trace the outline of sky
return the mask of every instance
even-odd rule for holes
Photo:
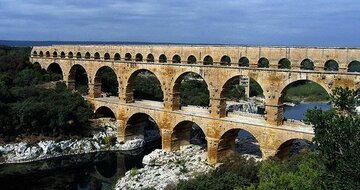
[[[360,47],[360,0],[225,0],[96,0],[0,0],[0,40],[73,41],[114,41],[137,42],[176,43],[234,44],[251,45],[315,46]]]

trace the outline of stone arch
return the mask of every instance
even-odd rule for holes
[[[33,51],[32,55],[35,57],[39,56],[38,55],[37,51]]]
[[[206,65],[213,65],[213,58],[209,55],[208,55],[204,57],[203,64]]]
[[[225,55],[220,59],[220,65],[229,66],[231,65],[231,60],[229,56]]]
[[[115,53],[114,58],[114,60],[121,60],[121,58],[120,53]]]
[[[147,62],[150,63],[154,63],[154,58],[153,53],[152,55],[151,53],[147,55]]]
[[[44,56],[42,51],[39,52],[39,57],[43,57]]]
[[[239,66],[242,67],[249,67],[249,59],[246,57],[241,57],[239,60]]]
[[[356,60],[351,62],[350,62],[348,66],[348,72],[360,72],[360,62]]]
[[[125,61],[131,61],[132,59],[132,55],[130,53],[126,53],[125,56]]]
[[[197,62],[197,60],[195,56],[194,55],[190,55],[187,60],[187,63],[190,64],[196,64]]]
[[[278,67],[280,69],[291,69],[291,61],[290,63],[289,59],[285,58],[281,58],[283,59],[279,60]]]
[[[65,58],[66,56],[64,52],[62,51],[60,55],[61,58]]]
[[[127,97],[127,102],[134,102],[134,96],[133,87],[135,80],[139,73],[146,72],[150,73],[150,74],[155,76],[160,85],[162,94],[162,100],[164,97],[165,92],[165,88],[163,85],[163,81],[161,77],[160,79],[160,75],[155,74],[154,72],[147,69],[139,69],[134,71],[133,71],[128,79],[127,83],[126,84],[125,92]]]
[[[145,128],[149,128],[158,131],[158,138],[161,138],[160,132],[160,128],[158,124],[159,123],[154,116],[148,113],[138,112],[133,114],[127,119],[125,128],[124,129],[123,133],[124,139],[125,141],[135,139],[142,139],[146,141],[147,141],[146,137]]]
[[[263,57],[259,59],[258,62],[258,68],[269,68],[269,60],[267,58]]]
[[[79,64],[76,64],[72,66],[69,72],[68,79],[68,88],[71,90],[76,90],[80,91],[80,93],[84,94],[88,94],[89,86],[89,79],[88,74],[86,70],[83,66]]]
[[[91,58],[91,54],[88,52],[86,52],[85,55],[85,59],[90,59]]]
[[[217,154],[218,159],[220,162],[224,160],[231,155],[233,155],[236,153],[245,154],[249,154],[254,155],[261,158],[262,156],[262,152],[259,143],[258,138],[254,135],[256,134],[251,132],[245,129],[239,128],[233,128],[226,131],[221,135],[219,143],[217,149]],[[251,147],[243,147],[241,146],[245,144],[245,146],[253,146]]]
[[[205,129],[204,129],[196,123],[187,119],[176,124],[172,130],[171,139],[171,150],[179,150],[181,146],[192,144],[201,145],[206,147],[206,140]],[[197,139],[199,140],[194,140],[194,138],[192,142],[192,137]],[[195,135],[194,133],[195,130]]]
[[[50,57],[50,52],[48,51],[46,51],[46,57]]]
[[[94,59],[100,59],[100,55],[97,51],[94,55]]]
[[[136,62],[143,62],[143,55],[141,53],[137,53],[135,59]]]
[[[96,72],[94,79],[93,95],[95,99],[96,98],[101,97],[101,94],[102,92],[110,94],[108,95],[110,96],[118,96],[119,91],[119,84],[118,77],[114,69],[108,66],[101,66]],[[104,72],[108,72],[106,73],[113,76],[114,77],[108,76],[107,75],[106,80],[110,80],[114,78],[117,81],[105,81],[111,84],[113,82],[117,84],[113,87],[114,86],[107,86],[110,84],[103,84],[103,78]]]
[[[162,63],[167,63],[167,58],[165,54],[161,54],[159,57],[159,62]]]
[[[312,60],[307,58],[303,60],[300,64],[300,69],[303,70],[314,70],[315,66],[314,68],[314,64]]]
[[[53,56],[55,59],[58,55],[56,51],[53,52]]]
[[[210,98],[211,96],[209,88],[209,84],[204,77],[200,75],[200,74],[193,71],[187,71],[177,75],[177,76],[173,78],[176,79],[172,84],[172,93],[174,97],[173,98],[173,109],[176,110],[180,110],[181,108],[181,92],[180,87],[181,89],[181,83],[189,73],[195,76],[199,77],[204,81],[206,85],[206,89],[209,96]],[[209,107],[210,102],[209,101],[207,106],[204,107]]]
[[[100,106],[100,107],[96,109],[94,115],[95,113],[94,117],[97,118],[111,118],[116,119],[116,115],[114,111],[110,108],[106,106]]]
[[[326,61],[326,62],[324,66],[324,70],[329,71],[338,71],[339,69],[339,63],[338,65],[337,61],[333,60],[330,60]]]
[[[68,54],[68,58],[72,59],[73,57],[73,53],[70,51]]]
[[[181,57],[177,54],[175,54],[172,59],[172,63],[181,63]]]
[[[76,55],[77,60],[78,59],[81,59],[82,57],[81,53],[79,51]]]
[[[104,60],[110,60],[110,54],[109,53],[105,53],[104,56]]]
[[[58,63],[52,63],[47,67],[47,71],[50,73],[54,73],[60,75],[61,80],[63,80],[63,71],[61,67]]]
[[[280,158],[278,159],[283,160],[289,157],[293,154],[299,153],[298,152],[302,149],[308,147],[310,147],[311,143],[312,142],[307,139],[303,139],[296,138],[292,139],[287,140],[280,145],[277,150],[275,154],[275,157]],[[308,145],[301,145],[303,146],[302,148],[295,144],[297,143],[305,143]]]

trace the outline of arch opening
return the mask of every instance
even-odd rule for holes
[[[68,84],[68,88],[71,90],[75,90],[79,92],[80,94],[84,95],[88,95],[89,87],[88,82],[89,84],[88,77],[86,70],[81,65],[75,64],[77,65],[72,66],[70,70]]]
[[[167,57],[163,54],[162,53],[159,57],[159,62],[162,63],[167,63]]]
[[[300,65],[300,69],[303,70],[314,70],[315,66],[314,68],[314,64],[312,60],[308,59],[304,59],[301,63]]]
[[[229,66],[231,65],[231,60],[229,56],[225,55],[221,58],[220,63],[220,65]]]
[[[262,152],[259,144],[257,140],[250,132],[243,129],[231,129],[223,134],[221,137],[218,147],[218,157],[220,161],[225,160],[227,157],[235,155],[249,155],[257,158],[261,158],[262,156]]]
[[[115,71],[111,68],[107,66],[102,66],[96,73],[94,82],[94,96],[95,98],[99,97],[103,97],[118,96],[119,92],[118,91],[119,85]]]
[[[73,57],[73,53],[71,52],[68,53],[68,58],[72,59]]]
[[[172,59],[172,63],[181,63],[181,57],[178,55],[174,55]]]
[[[147,57],[147,62],[150,63],[154,63],[154,56],[152,54],[148,54]]]
[[[94,55],[94,59],[100,59],[100,55],[97,51]]]
[[[63,72],[59,64],[57,63],[52,63],[48,66],[47,71],[50,73],[51,77],[51,81],[54,81],[63,80]]]
[[[64,52],[61,52],[60,56],[61,58],[65,58],[66,56]]]
[[[131,61],[132,59],[132,55],[130,53],[126,53],[125,56],[125,61]]]
[[[291,69],[291,64],[290,60],[286,59],[288,58],[284,58],[280,60],[278,64],[278,68],[281,69]]]
[[[326,62],[324,68],[326,71],[338,71],[339,69],[339,64],[334,60],[330,60]]]
[[[138,100],[144,100],[157,101],[162,102],[164,97],[163,94],[163,90],[162,90],[160,81],[155,74],[148,70],[142,69],[136,71],[130,76],[126,89],[126,93],[130,101]]]
[[[91,54],[88,52],[86,52],[85,57],[85,59],[90,59],[91,58]]]
[[[360,72],[360,62],[358,61],[352,61],[348,66],[348,72]]]
[[[249,59],[246,57],[241,57],[239,60],[239,66],[242,67],[249,67]]]
[[[147,147],[153,150],[157,148],[161,148],[161,135],[160,130],[156,122],[152,117],[147,114],[143,113],[137,113],[133,115],[132,115],[127,122],[125,130],[125,138],[124,136],[125,141],[137,139],[141,139],[142,140],[146,143]]]
[[[81,59],[82,57],[81,53],[79,51],[76,55],[77,60],[78,59]]]
[[[105,53],[104,56],[104,60],[110,60],[110,54],[109,53]]]
[[[243,112],[255,114],[259,114],[263,115],[265,112],[265,106],[263,90],[259,83],[253,79],[247,76],[242,75],[238,75],[231,78],[225,83],[222,89],[220,96],[223,101],[225,105],[221,111],[223,116],[227,116],[229,114],[235,114],[241,112]]]
[[[114,58],[114,60],[120,60],[121,58],[120,54],[119,53],[115,53]]]
[[[327,90],[324,87],[317,83],[309,80],[299,80],[293,82],[289,84],[281,91],[281,95],[278,102],[279,105],[284,105],[284,119],[294,120],[302,120],[306,117],[304,115],[308,109],[312,109],[316,107],[322,109],[326,110],[331,108],[329,101],[330,97]]]
[[[115,113],[109,108],[105,106],[102,106],[97,109],[96,110],[93,117],[96,118],[109,118],[116,119]]]
[[[39,56],[38,55],[37,51],[33,51],[32,55],[35,57]]]
[[[213,58],[212,57],[208,55],[208,56],[205,57],[203,61],[203,64],[206,65],[213,65]]]
[[[137,52],[135,59],[136,62],[143,62],[143,58],[142,54],[138,53]]]
[[[58,55],[56,51],[53,52],[53,56],[55,59]]]
[[[280,158],[278,159],[283,160],[291,157],[299,153],[304,150],[309,149],[313,146],[312,142],[309,141],[305,139],[290,139],[280,145],[280,146],[277,150],[275,157]]]
[[[46,57],[50,57],[50,52],[48,50],[46,53]]]
[[[39,54],[40,57],[43,57],[44,56],[42,51],[40,51]]]
[[[187,60],[187,63],[190,64],[196,64],[197,62],[197,60],[195,56],[194,55],[190,55]]]
[[[181,149],[182,146],[190,145],[191,144],[200,146],[205,149],[206,149],[207,145],[207,142],[206,137],[203,131],[195,122],[186,120],[181,122],[177,124],[173,130],[173,132],[171,138],[171,150],[177,150]]]
[[[258,62],[258,68],[269,68],[269,60],[267,58],[263,57],[259,59]]]
[[[186,106],[190,105],[194,106],[209,107],[210,100],[209,99],[209,93],[208,86],[206,82],[199,74],[192,72],[187,72],[182,74],[177,78],[173,87],[173,93],[175,97],[173,98],[179,101],[175,103],[179,110],[180,108],[181,110],[181,106]]]

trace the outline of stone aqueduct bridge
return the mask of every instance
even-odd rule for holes
[[[132,133],[128,122],[132,117],[142,113],[151,117],[159,127],[161,132],[163,149],[169,151],[178,149],[180,145],[188,143],[192,122],[197,124],[203,131],[207,138],[208,162],[214,163],[224,158],[234,147],[234,141],[240,129],[248,130],[258,141],[263,157],[274,155],[295,139],[304,139],[311,140],[313,136],[312,127],[299,122],[284,121],[283,96],[289,84],[302,80],[310,80],[319,84],[328,92],[338,86],[354,88],[360,88],[360,73],[347,71],[353,66],[359,66],[360,54],[360,49],[318,48],[283,47],[253,47],[231,46],[202,46],[180,45],[83,45],[79,46],[71,45],[50,46],[33,47],[31,58],[32,63],[38,62],[46,70],[52,63],[57,63],[61,68],[64,80],[70,89],[74,89],[76,68],[82,66],[87,73],[89,84],[89,99],[96,109],[104,106],[110,108],[116,116],[118,124],[118,138],[123,141]],[[226,103],[223,90],[229,85],[231,79],[239,76],[247,76],[257,81],[263,89],[265,98],[265,116],[246,114],[240,114],[226,113]],[[210,98],[209,108],[180,107],[180,84],[185,75],[191,72],[198,74],[207,82]],[[152,72],[160,82],[164,97],[163,102],[157,103],[146,101],[134,101],[132,90],[132,85],[138,73],[145,70]],[[100,80],[101,70],[106,67],[110,67],[116,73],[119,85],[119,98],[100,98],[101,86]],[[292,64],[290,69],[280,69],[279,64],[285,60]],[[265,60],[265,66],[261,64]],[[307,69],[304,64],[308,64]]]

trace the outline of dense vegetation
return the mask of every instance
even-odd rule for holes
[[[20,135],[27,135],[57,137],[67,135],[80,134],[78,133],[88,126],[88,120],[92,113],[89,105],[79,94],[70,92],[63,83],[48,83],[51,81],[55,81],[59,79],[59,75],[53,73],[49,73],[39,67],[39,65],[33,65],[29,63],[28,58],[30,54],[30,48],[0,47],[0,138],[6,141],[12,141]]]
[[[303,101],[309,102],[318,101],[327,101],[329,100],[329,96],[327,92],[318,84],[313,82],[307,81],[300,81],[290,85],[286,90],[286,94],[284,97],[284,101],[287,102],[293,102],[297,103]]]
[[[189,181],[183,181],[178,185],[178,189],[183,190],[207,189],[212,190],[223,190],[232,189],[241,190],[248,189],[246,190],[291,189],[351,189],[355,190],[360,189],[360,138],[360,116],[354,111],[355,105],[359,105],[360,97],[360,90],[353,90],[338,88],[332,92],[330,99],[336,105],[333,109],[326,111],[318,109],[309,110],[306,115],[307,121],[313,124],[315,132],[314,147],[310,149],[301,151],[299,154],[289,157],[284,160],[280,160],[274,157],[260,163],[256,163],[252,160],[247,160],[243,158],[233,158],[229,161],[227,161],[215,171],[206,175],[200,175]]]

